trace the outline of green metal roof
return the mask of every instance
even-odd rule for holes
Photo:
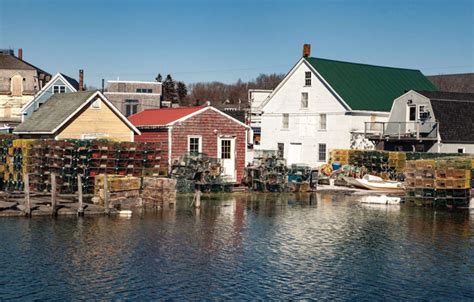
[[[353,110],[384,111],[389,112],[392,106],[393,100],[409,90],[417,90],[438,91],[437,87],[433,84],[418,70],[378,66],[309,57],[306,59],[349,106]]]

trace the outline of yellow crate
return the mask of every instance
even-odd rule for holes
[[[418,160],[414,162],[416,163],[415,164],[416,168],[425,168],[434,169],[436,164],[435,160]]]
[[[403,171],[404,168],[405,170],[406,166],[406,160],[398,160],[398,161],[395,167],[396,167],[397,171]]]

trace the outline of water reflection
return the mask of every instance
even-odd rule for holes
[[[241,194],[203,195],[200,211],[189,207],[190,196],[181,196],[175,208],[155,211],[136,211],[129,220],[122,217],[44,218],[0,220],[0,235],[4,243],[0,253],[0,299],[39,299],[220,299],[248,300],[261,299],[354,299],[369,300],[392,299],[419,299],[474,300],[474,226],[472,213],[464,211],[452,212],[397,206],[361,205],[356,195],[309,194]],[[456,282],[446,282],[446,276]]]

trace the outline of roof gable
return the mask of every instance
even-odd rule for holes
[[[85,106],[98,97],[131,129],[136,133],[140,135],[140,131],[117,110],[100,91],[82,91],[79,92],[55,94],[36,111],[32,114],[30,118],[18,126],[13,132],[18,134],[25,133],[40,133],[53,134],[76,115]]]
[[[205,108],[204,106],[199,106],[195,107],[170,108],[152,109],[147,109],[138,113],[132,115],[127,118],[131,121],[134,125],[138,127],[143,126],[164,126],[174,122],[190,114]]]
[[[198,106],[194,107],[171,108],[155,109],[148,109],[130,116],[128,117],[131,122],[137,127],[161,127],[170,126],[178,122],[182,122],[194,116],[195,115],[205,111],[210,110],[214,111],[235,122],[244,127],[249,128],[249,126],[245,124],[233,117],[225,113],[218,109],[211,106]]]
[[[79,84],[75,80],[61,73],[57,73],[47,84],[43,86],[41,90],[37,92],[34,98],[24,105],[21,111],[22,113],[24,112],[32,105],[47,91],[54,85],[57,85],[58,83],[67,85],[69,89],[73,92],[77,92]]]
[[[305,59],[325,80],[352,110],[383,111],[389,112],[394,99],[410,89],[414,89],[434,91],[438,89],[418,70],[406,69],[371,65],[338,61],[311,57]]]
[[[15,70],[37,70],[38,73],[41,73],[46,75],[50,75],[50,74],[35,66],[15,56],[10,54],[6,54],[2,53],[1,55],[0,53],[0,69]]]

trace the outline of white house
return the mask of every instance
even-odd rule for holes
[[[474,93],[461,93],[437,91],[418,91],[410,90],[394,100],[389,119],[387,123],[379,123],[375,125],[367,122],[366,131],[366,136],[377,143],[377,148],[392,151],[409,151],[455,153],[474,153]]]
[[[253,131],[254,135],[254,140],[255,148],[258,149],[260,144],[261,124],[261,117],[262,113],[261,108],[263,103],[268,97],[271,94],[272,90],[254,89],[250,89],[248,92],[248,98],[250,105],[250,125]]]
[[[396,68],[346,62],[310,57],[310,45],[306,44],[303,51],[303,56],[289,72],[283,80],[262,104],[261,131],[261,150],[278,150],[287,160],[288,164],[300,163],[316,166],[328,160],[328,150],[338,148],[373,148],[373,144],[364,138],[364,122],[385,122],[388,118],[393,99],[409,89],[436,90],[435,86],[418,70]]]

